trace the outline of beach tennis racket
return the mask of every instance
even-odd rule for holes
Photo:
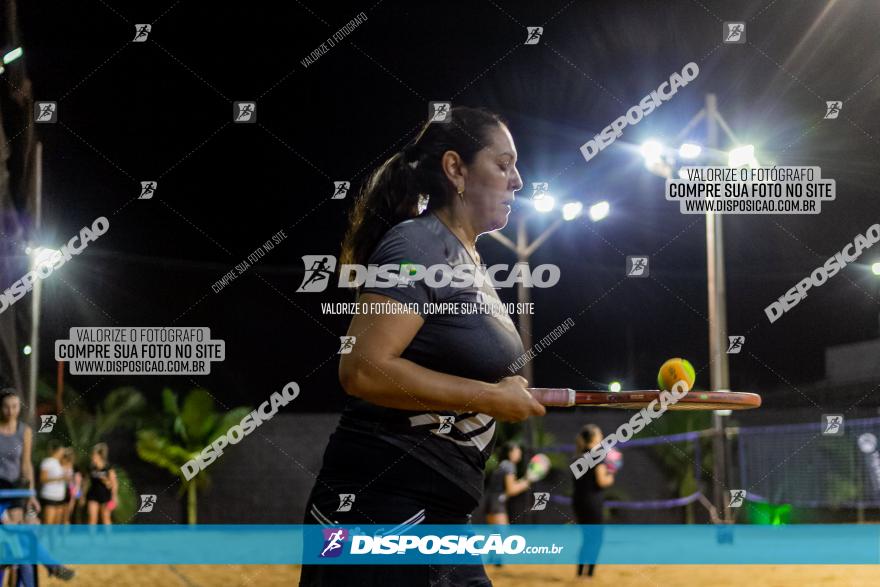
[[[607,452],[604,462],[609,472],[614,473],[618,472],[623,466],[624,461],[623,454],[616,449],[612,449]]]
[[[584,406],[600,408],[639,409],[646,407],[654,400],[660,401],[660,390],[646,390],[615,392],[576,390],[565,388],[527,388],[538,402],[547,407],[561,407]],[[753,393],[731,391],[727,392],[697,391],[692,390],[674,404],[668,403],[667,410],[741,410],[758,408],[761,404],[761,396]]]
[[[526,478],[531,482],[536,482],[545,478],[551,469],[551,462],[548,456],[542,453],[538,453],[531,458],[527,466]]]

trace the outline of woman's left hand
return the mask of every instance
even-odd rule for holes
[[[31,496],[28,500],[27,504],[28,506],[33,508],[37,513],[40,513],[41,509],[41,507],[39,501],[33,496]]]

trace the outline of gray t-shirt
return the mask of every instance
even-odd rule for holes
[[[494,446],[496,424],[492,417],[475,411],[459,412],[431,412],[400,410],[378,406],[353,397],[342,415],[339,427],[374,433],[386,441],[407,451],[454,482],[479,502],[482,495],[484,465]],[[522,341],[510,317],[504,311],[462,313],[423,313],[424,324],[401,356],[426,368],[445,373],[492,383],[512,374],[507,368],[523,353]],[[431,212],[396,225],[385,234],[369,259],[369,265],[413,263],[428,267],[439,264],[453,268],[463,265],[473,266],[474,262],[457,237]],[[364,287],[362,293],[378,294],[423,309],[425,304],[458,303],[473,309],[494,304],[497,311],[501,301],[487,276],[483,285],[432,287],[424,280],[414,280],[400,287]]]
[[[505,459],[499,463],[498,467],[494,471],[487,488],[487,493],[496,495],[505,494],[505,477],[510,474],[516,475],[516,466],[510,461]]]
[[[17,483],[21,476],[21,464],[23,448],[23,441],[24,435],[27,425],[21,422],[17,422],[16,430],[12,435],[0,434],[0,479],[13,483]]]

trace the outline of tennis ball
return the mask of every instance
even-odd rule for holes
[[[664,362],[659,371],[657,378],[658,386],[660,390],[671,391],[673,385],[681,380],[685,381],[688,391],[693,387],[695,380],[695,372],[693,367],[688,360],[680,358],[672,358]]]

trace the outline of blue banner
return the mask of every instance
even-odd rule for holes
[[[809,525],[775,526],[728,525],[525,525],[503,526],[477,525],[419,525],[393,530],[378,526],[226,525],[32,526],[0,526],[0,564],[340,564],[568,564],[585,563],[616,564],[880,564],[880,525]]]

